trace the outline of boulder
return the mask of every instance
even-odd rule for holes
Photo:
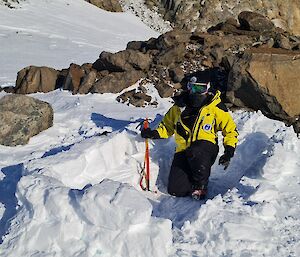
[[[242,57],[235,62],[230,72],[228,81],[229,89],[227,96],[230,101],[237,106],[248,107],[256,110],[260,110],[268,117],[275,119],[284,121],[287,125],[293,125],[295,130],[300,132],[297,121],[300,116],[300,103],[299,99],[300,92],[300,88],[296,82],[299,81],[300,67],[300,52],[272,48],[270,49],[256,49],[255,48],[246,51]]]
[[[274,24],[267,18],[264,16],[258,13],[247,11],[242,11],[238,16],[239,21],[241,29],[263,32],[264,31],[273,31],[275,28]]]
[[[174,88],[169,85],[165,82],[161,82],[161,83],[155,85],[155,87],[157,90],[160,96],[160,97],[165,98],[173,96],[174,92]]]
[[[81,83],[79,88],[78,91],[79,94],[86,94],[90,92],[90,91],[97,79],[97,71],[93,69],[83,78],[82,83]]]
[[[68,72],[63,85],[63,89],[66,90],[72,91],[73,95],[74,94],[78,93],[81,82],[81,81],[85,75],[85,70],[80,66],[76,64],[71,64],[68,70]]]
[[[174,30],[165,33],[159,36],[155,41],[156,49],[160,50],[166,50],[176,46],[179,44],[182,44],[188,42],[191,35],[190,33],[179,29],[172,29]]]
[[[100,55],[98,60],[93,64],[93,68],[97,70],[98,71],[107,70],[110,72],[119,72],[131,70],[135,69],[136,70],[145,70],[149,69],[152,59],[150,55],[142,53],[142,52],[131,49],[126,50],[115,53],[103,52]]]
[[[84,0],[98,7],[107,11],[114,12],[122,12],[122,8],[118,0]]]
[[[15,92],[19,94],[27,94],[39,92],[49,92],[55,90],[56,86],[56,82],[58,77],[59,72],[53,68],[45,67],[28,66],[18,72],[17,77],[16,83]]]
[[[91,89],[92,94],[93,93],[119,93],[124,89],[129,87],[134,84],[145,75],[142,71],[130,70],[132,71],[121,72],[117,72],[111,73],[96,82]]]
[[[29,140],[32,136],[36,135],[42,131],[47,129],[53,125],[53,110],[50,104],[28,96],[12,94],[13,95],[6,95],[0,99],[0,144],[7,146],[11,146],[22,145],[27,144]]]
[[[185,44],[181,43],[181,44],[176,45],[169,48],[161,52],[155,59],[155,63],[156,63],[163,66],[167,66],[169,67],[173,65],[171,64],[175,64],[181,62],[184,58],[184,56],[186,52],[186,48]]]

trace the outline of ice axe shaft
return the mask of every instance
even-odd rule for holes
[[[144,166],[140,182],[140,187],[145,191],[150,191],[150,167],[149,150],[149,145],[147,137],[145,140],[145,151]],[[148,118],[146,118],[143,123],[143,129],[145,129],[149,128],[149,125]],[[146,186],[143,185],[143,180],[145,180],[145,182]]]

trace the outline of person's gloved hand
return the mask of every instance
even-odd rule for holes
[[[219,165],[223,165],[224,166],[224,170],[226,170],[228,167],[230,163],[230,161],[234,154],[235,148],[231,146],[225,146],[225,150],[223,155],[219,158]]]
[[[158,134],[157,130],[152,130],[149,128],[145,129],[142,129],[141,133],[141,137],[143,138],[158,139],[160,138],[159,133]]]

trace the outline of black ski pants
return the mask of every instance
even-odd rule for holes
[[[175,153],[170,172],[168,182],[168,193],[175,196],[189,196],[192,192],[193,188],[198,188],[203,186],[207,187],[208,182],[211,171],[211,167],[214,163],[218,154],[219,149],[218,145],[212,143],[204,140],[200,140],[195,142],[188,148],[184,151]]]

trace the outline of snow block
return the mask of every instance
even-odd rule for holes
[[[0,256],[10,256],[11,252],[15,256],[62,256],[66,257],[85,256],[100,256],[111,257],[120,256],[124,257],[155,256],[168,256],[172,243],[171,220],[151,217],[152,205],[141,193],[128,184],[108,180],[104,180],[99,184],[79,190],[66,187],[58,180],[41,174],[33,174],[31,175],[23,176],[18,184],[16,193],[19,205],[16,216],[11,220],[8,228],[9,232],[3,239]]]

